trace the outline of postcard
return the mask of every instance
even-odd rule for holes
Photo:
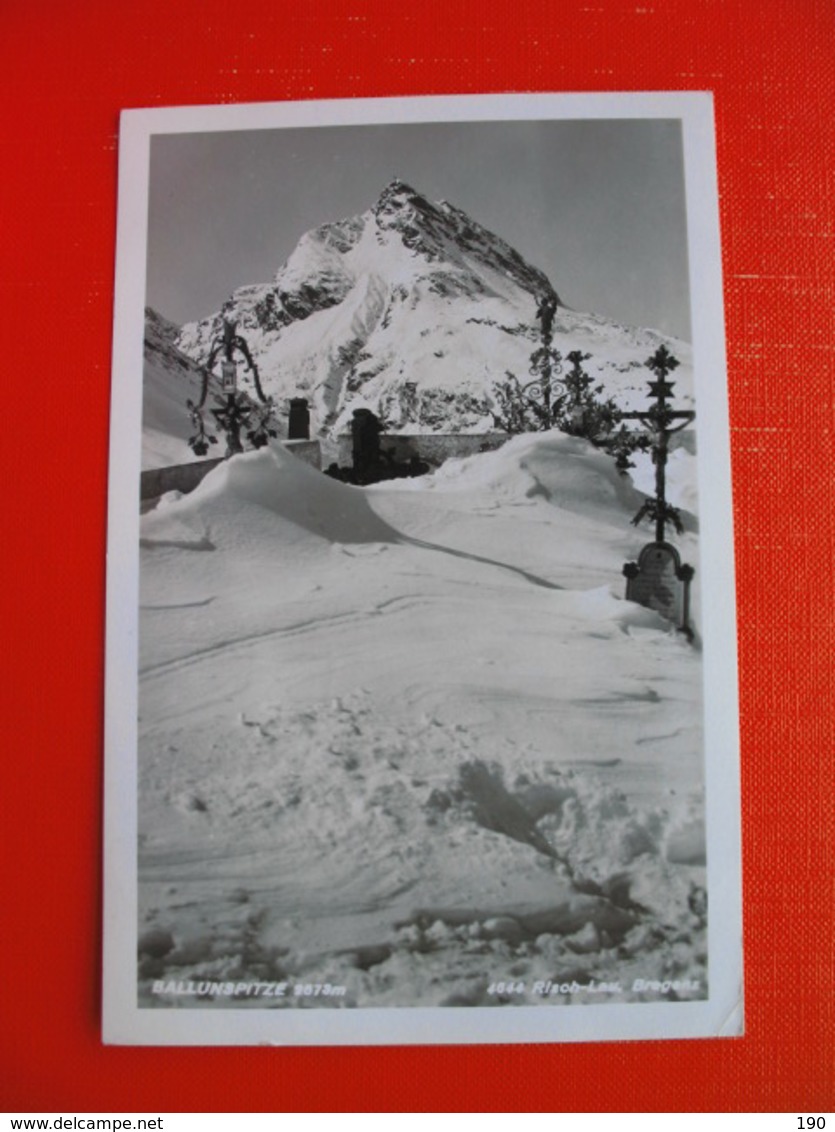
[[[736,633],[727,398],[712,98],[703,93],[427,97],[124,111],[121,119],[108,547],[103,1038],[116,1044],[341,1044],[583,1041],[738,1036],[743,1024]]]

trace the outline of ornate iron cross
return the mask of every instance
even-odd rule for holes
[[[647,410],[621,413],[622,418],[641,421],[653,434],[655,438],[652,450],[652,457],[656,468],[655,481],[655,499],[647,499],[632,521],[636,526],[646,517],[654,519],[656,526],[656,542],[661,543],[665,541],[665,526],[669,522],[681,533],[681,525],[678,510],[666,501],[666,470],[669,435],[683,428],[695,419],[695,413],[691,410],[674,410],[667,404],[674,387],[666,378],[679,365],[679,361],[662,344],[656,352],[645,364],[657,377],[649,385],[649,394],[655,401]]]

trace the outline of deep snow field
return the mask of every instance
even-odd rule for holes
[[[707,995],[701,652],[653,612],[625,600],[621,569],[653,535],[629,523],[644,497],[585,441],[553,433],[518,437],[499,451],[447,463],[432,476],[360,489],[328,479],[276,445],[222,464],[188,497],[167,496],[141,520],[139,851],[139,1004],[160,1007],[308,1007],[535,1004],[701,998]],[[221,982],[288,984],[285,998],[181,994]],[[670,463],[671,498],[694,507],[693,458],[680,449]],[[695,567],[694,622],[699,620],[696,519],[687,514],[687,534],[673,541]],[[633,990],[635,979],[665,981],[664,989]]]

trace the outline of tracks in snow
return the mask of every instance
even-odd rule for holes
[[[304,634],[344,627],[362,623],[370,617],[403,612],[428,604],[442,605],[450,599],[429,595],[408,595],[390,598],[369,608],[311,618],[290,624],[223,640],[173,659],[139,668],[140,679],[177,672],[218,656],[223,653],[238,653],[269,641],[296,637]],[[165,608],[187,608],[192,602],[178,606],[167,607],[157,606],[144,608],[157,610]]]

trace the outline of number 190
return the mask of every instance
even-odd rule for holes
[[[809,1132],[809,1130],[821,1130],[825,1129],[826,1123],[825,1118],[821,1116],[798,1116],[798,1129],[804,1132]]]

